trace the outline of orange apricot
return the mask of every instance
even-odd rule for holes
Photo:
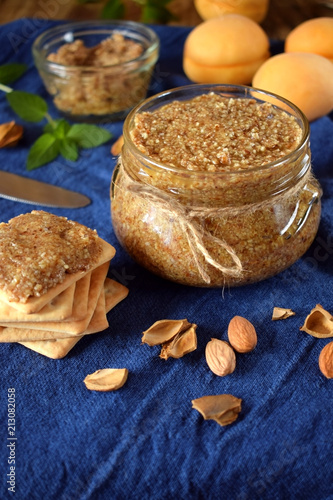
[[[226,14],[239,14],[247,17],[258,23],[262,22],[266,16],[269,5],[269,0],[194,0],[195,8],[202,19],[206,20]]]
[[[333,63],[333,18],[325,17],[321,17],[308,20],[302,23],[295,28],[287,35],[285,43],[285,52],[299,52],[314,53],[330,59]]]
[[[183,60],[183,69],[188,78],[197,83],[215,83],[246,84],[250,83],[254,74],[262,63],[270,56],[268,36],[258,24],[247,17],[236,14],[228,14],[217,18],[213,18],[200,24],[190,32],[185,42]]]
[[[283,53],[272,57],[265,62],[258,70],[253,78],[252,85],[257,88],[271,92],[279,95],[290,101],[301,109],[310,122],[311,121],[329,113],[333,108],[333,64],[325,58],[317,54],[301,53]]]

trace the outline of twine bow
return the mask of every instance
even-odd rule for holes
[[[205,207],[189,208],[184,206],[165,192],[153,186],[141,183],[132,179],[127,173],[123,167],[121,172],[124,177],[126,185],[126,189],[147,201],[164,213],[167,218],[176,219],[183,229],[189,246],[200,274],[205,283],[209,284],[211,280],[209,275],[200,262],[200,254],[206,262],[223,273],[224,275],[232,277],[239,277],[243,270],[242,263],[231,246],[223,240],[214,236],[203,228],[202,225],[196,222],[195,218],[208,216],[226,209],[212,209]],[[235,264],[234,267],[223,266],[212,257],[208,251],[204,243],[204,238],[216,246],[222,247],[230,256]],[[118,164],[121,168],[121,158]]]

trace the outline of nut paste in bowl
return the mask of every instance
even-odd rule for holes
[[[111,186],[111,210],[113,227],[121,244],[136,261],[157,275],[182,284],[197,286],[235,286],[256,282],[272,276],[288,267],[304,254],[316,235],[320,218],[321,189],[311,172],[308,123],[301,111],[292,104],[274,95],[248,87],[223,85],[191,85],[154,96],[138,106],[128,116],[124,125],[124,145],[113,175]]]
[[[65,23],[46,30],[35,41],[32,48],[35,63],[46,88],[54,100],[55,105],[61,113],[76,121],[112,121],[124,119],[130,110],[145,98],[159,53],[159,39],[155,32],[144,24],[128,21],[97,20]]]

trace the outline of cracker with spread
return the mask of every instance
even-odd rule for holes
[[[33,211],[15,218],[6,223],[0,223],[0,343],[9,342],[18,342],[35,351],[55,359],[65,356],[84,335],[104,330],[109,326],[106,314],[119,302],[127,296],[129,289],[107,277],[109,264],[115,253],[115,249],[108,243],[100,238],[96,232],[76,222],[42,211]]]

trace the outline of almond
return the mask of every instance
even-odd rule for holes
[[[235,369],[236,365],[236,357],[234,352],[230,345],[226,342],[215,338],[213,338],[207,343],[205,353],[207,363],[212,372],[217,375],[222,377],[232,373]]]
[[[333,378],[333,341],[331,341],[323,348],[320,354],[319,359],[319,367],[321,371],[325,377],[330,379]]]
[[[252,351],[256,347],[257,343],[257,336],[256,331],[254,327],[250,321],[243,317],[239,316],[234,316],[231,320],[228,327],[228,335],[229,341],[231,345],[237,352],[242,353],[246,353]]]

